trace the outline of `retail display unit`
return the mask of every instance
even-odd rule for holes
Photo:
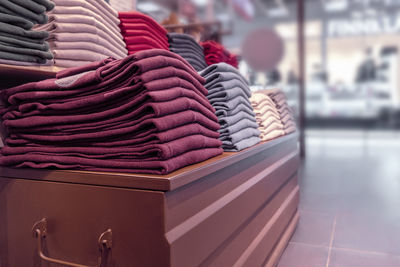
[[[0,168],[0,247],[1,266],[36,266],[52,259],[95,266],[99,258],[100,266],[275,266],[298,220],[298,200],[297,170],[299,163],[296,133],[251,147],[239,153],[229,152],[199,164],[192,165],[165,176],[94,172],[37,170]]]
[[[297,143],[298,135],[294,133],[252,147],[240,152],[228,152],[201,163],[183,168],[168,175],[142,175],[118,173],[0,168],[0,251],[1,266],[35,266],[55,259],[67,263],[108,266],[275,266],[297,224],[298,218],[298,196],[297,173],[299,162]],[[0,66],[1,77],[12,74],[11,79],[1,87],[8,87],[12,81],[17,84],[54,77],[57,69],[47,67],[36,68]]]

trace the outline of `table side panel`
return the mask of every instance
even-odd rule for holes
[[[97,240],[102,232],[109,228],[113,230],[113,247],[109,267],[162,266],[169,262],[168,246],[164,237],[163,211],[164,203],[163,192],[99,187],[50,182],[44,182],[15,179],[0,179],[0,186],[0,217],[3,223],[0,227],[0,244],[7,244],[6,252],[8,259],[1,253],[0,258],[5,258],[7,262],[2,262],[2,267],[31,266],[38,266],[40,261],[37,256],[36,247],[36,242],[32,235],[31,230],[34,223],[45,217],[48,221],[48,234],[46,238],[46,248],[49,256],[78,263],[95,265],[99,256]]]

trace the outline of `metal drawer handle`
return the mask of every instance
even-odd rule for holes
[[[98,240],[100,255],[98,259],[98,264],[95,266],[91,266],[78,264],[56,259],[51,258],[45,255],[42,248],[43,243],[47,233],[47,221],[44,217],[43,219],[35,223],[32,229],[33,234],[36,239],[37,237],[37,244],[38,254],[42,260],[52,263],[60,264],[65,266],[78,267],[106,267],[107,263],[108,256],[112,247],[112,231],[110,228],[101,234]]]

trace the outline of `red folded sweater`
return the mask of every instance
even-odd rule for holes
[[[156,48],[168,50],[169,43],[168,45],[167,31],[153,19],[146,15],[139,12],[133,11],[128,12],[120,12],[119,17],[121,22],[120,26],[122,34],[128,50],[129,55],[143,50]]]
[[[139,12],[135,11],[130,11],[126,12],[119,12],[119,18],[122,23],[145,23],[151,26],[155,29],[165,34],[166,36],[167,32],[159,23],[158,23],[152,18],[149,16]]]
[[[156,34],[149,30],[144,30],[132,29],[122,28],[121,31],[124,37],[133,36],[147,36],[147,37],[156,39],[159,42],[164,44],[168,44],[168,40],[166,36],[162,36],[158,34]]]
[[[153,48],[165,49],[168,50],[169,46],[168,42],[161,42],[156,39],[143,35],[138,35],[132,36],[128,35],[124,35],[124,37],[123,37],[126,44],[126,46],[138,44],[145,44],[153,46]]]
[[[167,40],[168,42],[168,38],[166,34],[165,35],[165,30],[161,31],[155,28],[144,22],[136,21],[137,22],[129,23],[122,22],[120,25],[121,32],[123,32],[129,30],[144,31],[152,33],[155,36],[159,36],[157,37],[163,40]]]
[[[238,64],[237,57],[225,49],[225,47],[218,43],[213,41],[208,41],[201,43],[201,44],[204,50],[205,59],[207,64],[210,65],[222,62],[224,62],[233,66],[237,68]]]

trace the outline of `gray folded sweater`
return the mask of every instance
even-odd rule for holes
[[[179,43],[184,42],[190,43],[196,46],[202,47],[197,42],[191,35],[182,33],[168,33],[168,37],[170,41]]]
[[[38,50],[43,51],[48,51],[49,49],[49,45],[47,42],[37,43],[20,40],[16,38],[9,37],[0,35],[0,42],[1,44],[13,47],[26,48]]]
[[[5,14],[1,14],[0,18],[0,22],[1,22],[17,26],[26,30],[31,30],[34,25],[32,22],[21,17],[14,15]]]
[[[245,128],[238,131],[229,135],[219,137],[222,142],[226,141],[228,145],[229,143],[233,145],[245,139],[252,137],[259,137],[260,135],[260,131],[256,128],[251,127],[249,128]]]
[[[207,97],[212,105],[213,104],[216,103],[218,106],[218,103],[223,102],[228,102],[229,100],[234,98],[238,96],[243,96],[243,98],[246,98],[247,96],[243,91],[242,89],[238,87],[234,87],[234,88],[227,90],[223,90],[219,92],[216,92],[212,94],[207,96]]]
[[[47,15],[43,12],[38,13],[24,7],[25,6],[31,6],[33,9],[37,4],[37,3],[30,1],[23,1],[25,2],[24,6],[11,2],[13,1],[7,0],[0,0],[0,6],[3,7],[1,11],[7,14],[12,15],[17,15],[21,17],[25,18],[32,22],[36,24],[42,24],[46,23],[48,19]]]
[[[252,116],[256,116],[252,109],[247,105],[243,103],[240,103],[232,109],[230,110],[220,109],[216,110],[215,114],[216,114],[218,118],[235,115],[237,113],[241,111],[247,112],[248,114]]]
[[[185,54],[186,53],[194,55],[200,59],[201,59],[205,62],[204,54],[196,50],[191,48],[192,47],[178,47],[170,46],[169,50],[175,53],[181,54]]]
[[[26,37],[18,36],[20,35],[15,35],[3,32],[0,31],[0,35],[4,37],[6,37],[18,40],[25,42],[27,42],[41,45],[46,41],[43,39],[38,39]]]
[[[261,140],[260,138],[256,136],[251,136],[253,137],[245,138],[238,142],[233,144],[232,142],[227,141],[223,141],[223,146],[224,151],[229,151],[233,152],[240,151],[244,149],[248,148],[257,144],[261,142]]]
[[[223,128],[219,129],[219,132],[221,136],[227,136],[246,128],[253,128],[257,129],[258,128],[258,124],[252,120],[246,119],[248,118],[244,118],[233,124],[228,127]]]
[[[31,55],[22,54],[18,53],[14,53],[3,51],[0,50],[0,59],[10,60],[14,61],[29,62],[41,64],[48,62],[45,58],[37,56]]]
[[[206,79],[205,87],[209,90],[207,97],[212,105],[215,109],[221,127],[219,131],[220,135],[220,139],[223,143],[223,147],[225,151],[239,151],[245,148],[255,145],[261,141],[259,128],[249,97],[251,97],[251,91],[245,78],[236,69],[225,63],[221,64],[222,63],[209,66],[199,73]]]
[[[204,56],[204,51],[202,47],[200,46],[196,46],[191,44],[183,43],[169,43],[169,47],[171,48],[178,49],[189,49],[196,52],[197,53]]]
[[[190,59],[194,60],[200,63],[201,63],[206,66],[206,62],[205,61],[204,56],[198,55],[194,53],[190,52],[175,52],[178,54],[182,57],[187,60]]]
[[[52,10],[55,6],[55,5],[52,1],[46,0],[32,0],[32,1],[44,6],[45,6],[46,10],[48,11]],[[26,0],[22,0],[24,1]]]
[[[37,65],[44,66],[50,66],[54,65],[54,61],[52,60],[48,60],[44,63],[39,63],[41,64],[34,62],[19,61],[3,59],[0,58],[0,64],[12,65],[25,66],[39,66]]]
[[[45,13],[46,11],[46,7],[35,2],[31,0],[8,0],[13,3],[27,9],[37,14]]]
[[[205,87],[207,88],[211,88],[217,84],[225,81],[234,80],[235,80],[236,83],[238,79],[242,82],[243,86],[242,87],[247,91],[249,95],[251,95],[251,91],[246,84],[246,80],[241,77],[241,76],[231,72],[222,72],[218,73],[213,73],[209,75],[204,76],[202,75],[205,79],[206,77],[206,82]],[[240,84],[239,82],[238,85]]]
[[[197,71],[200,71],[204,69],[206,67],[204,66],[203,66],[197,62],[196,61],[188,60],[189,64]]]
[[[217,83],[213,84],[213,86],[210,86],[206,84],[206,88],[208,89],[208,95],[210,95],[210,96],[218,92],[219,92],[232,89],[234,88],[238,88],[243,91],[243,92],[247,97],[251,97],[251,93],[248,88],[245,84],[243,84],[241,80],[235,78],[235,79],[224,81]]]
[[[0,22],[0,35],[4,35],[2,34],[5,33],[13,36],[17,36],[34,39],[38,40],[43,41],[47,38],[48,38],[49,34],[47,31],[42,31],[24,30],[24,29],[17,26],[11,25],[6,23]]]
[[[200,75],[206,78],[211,75],[215,73],[223,73],[227,72],[229,73],[233,73],[237,74],[244,83],[248,85],[249,84],[247,80],[240,74],[239,70],[232,66],[226,63],[222,62],[222,63],[213,64],[209,66],[200,73]]]
[[[216,110],[221,110],[219,109],[226,110],[232,110],[237,106],[240,104],[248,105],[249,109],[252,109],[252,107],[248,99],[249,98],[246,98],[241,95],[240,95],[234,98],[229,101],[219,102],[214,103],[213,106]]]
[[[172,49],[169,50],[171,51],[178,54],[186,60],[193,65],[192,63],[193,63],[200,67],[199,69],[196,68],[197,71],[200,71],[207,67],[206,60],[205,62],[204,56],[197,55],[196,53],[190,52],[183,52]]]
[[[243,119],[247,119],[256,123],[256,118],[253,116],[244,111],[240,111],[234,115],[221,118],[219,118],[219,122],[222,128],[228,127],[235,124],[241,120]],[[259,128],[258,127],[257,123],[255,128]]]
[[[35,49],[27,48],[23,48],[6,45],[0,44],[0,51],[5,52],[17,54],[20,54],[21,56],[25,55],[29,56],[33,56],[41,58],[45,59],[44,60],[44,61],[47,59],[53,59],[53,56],[51,52],[47,50],[48,51],[44,51]],[[11,59],[9,58],[8,58],[6,59]]]

